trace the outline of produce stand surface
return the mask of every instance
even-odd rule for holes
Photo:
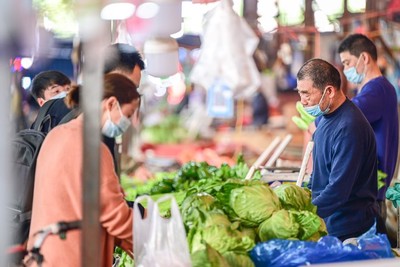
[[[390,259],[385,259],[367,260],[357,261],[347,262],[343,262],[339,263],[339,262],[334,263],[318,264],[312,264],[307,266],[320,267],[373,267],[371,266],[378,267],[399,267],[400,265],[400,258],[392,258]]]

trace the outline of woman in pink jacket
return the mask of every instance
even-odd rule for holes
[[[32,218],[28,248],[32,247],[34,239],[32,235],[47,225],[60,221],[70,221],[82,219],[82,171],[83,145],[82,138],[84,121],[82,114],[75,119],[65,124],[59,125],[49,132],[43,144],[37,161],[33,205]],[[101,147],[100,207],[101,243],[101,266],[108,267],[112,265],[114,246],[117,244],[132,255],[132,222],[133,210],[129,208],[124,199],[115,170],[112,156],[106,145],[102,142]],[[106,74],[104,80],[104,93],[101,105],[101,116],[102,134],[111,137],[115,137],[123,133],[130,126],[130,119],[137,111],[139,104],[140,96],[134,83],[121,74]],[[44,266],[80,266],[81,258],[81,231],[72,231],[67,234],[67,238],[63,241],[57,236],[49,236],[41,248],[45,259]],[[79,99],[79,90],[77,86],[69,92],[66,100],[70,106],[78,105]]]

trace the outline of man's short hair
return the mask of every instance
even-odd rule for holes
[[[31,89],[31,93],[34,97],[36,99],[40,98],[44,98],[44,91],[49,87],[53,85],[58,85],[62,86],[69,85],[71,84],[71,80],[64,74],[58,71],[52,70],[48,71],[45,71],[41,72],[35,76],[32,82]]]
[[[377,49],[375,45],[369,38],[362,34],[351,34],[343,40],[339,46],[338,51],[339,54],[347,51],[352,55],[359,57],[362,52],[366,52],[371,55],[374,61],[377,61]]]
[[[132,72],[136,65],[142,70],[145,68],[145,65],[141,55],[134,47],[127,44],[119,43],[114,44],[110,45],[106,48],[105,55],[105,62],[104,73],[108,73],[113,71],[118,70],[125,72]]]
[[[298,72],[297,77],[299,81],[309,78],[313,83],[313,87],[323,91],[325,87],[329,85],[333,86],[336,90],[340,90],[341,86],[341,79],[339,71],[330,63],[322,59],[317,58],[313,58],[305,62]]]

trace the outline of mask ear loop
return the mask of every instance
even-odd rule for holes
[[[362,53],[361,53],[358,58],[356,65],[354,66],[355,68],[356,73],[359,74],[357,71],[357,68],[360,62],[362,55],[363,57]],[[365,65],[364,63],[363,73],[365,76]]]
[[[332,99],[329,99],[329,103],[327,108],[323,111],[324,113],[327,112],[327,109],[329,112],[331,104],[332,100],[331,102]],[[327,90],[326,88],[323,95],[324,96]],[[322,98],[321,99],[322,101]]]
[[[366,71],[367,71],[365,63],[364,62],[364,67],[363,72],[364,78],[366,75]],[[360,57],[361,59],[361,54]],[[365,58],[365,55],[364,56]]]
[[[110,115],[111,111],[109,110],[107,110],[107,114],[109,121],[113,123],[113,122],[111,118],[111,113]],[[117,103],[118,103],[118,102],[117,101]]]
[[[325,89],[322,96],[321,97],[320,102],[319,100],[318,106],[320,106],[323,99],[325,95],[326,91],[326,89]]]
[[[117,105],[117,107],[119,111],[121,118],[125,115],[123,114],[118,100]]]

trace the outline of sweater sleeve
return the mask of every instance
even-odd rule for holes
[[[126,203],[116,174],[114,168],[113,160],[111,154],[103,143],[101,150],[101,179],[102,179],[100,192],[101,196],[101,209],[100,222],[109,234],[121,240],[124,244],[126,249],[132,251],[133,237],[132,230],[133,232],[133,211]]]
[[[362,92],[355,96],[352,100],[355,105],[359,108],[367,119],[370,124],[371,124],[378,120],[382,117],[382,112],[383,112],[382,108],[384,105],[382,98],[383,92],[380,92],[380,90],[374,90],[373,84],[368,84],[363,88]]]
[[[330,153],[332,153],[331,170],[328,180],[328,184],[322,192],[311,202],[318,207],[317,213],[320,217],[325,218],[333,214],[334,211],[349,199],[350,194],[356,179],[359,175],[360,171],[360,166],[362,166],[362,158],[359,154],[363,151],[362,142],[357,138],[358,134],[353,134],[360,130],[353,126],[351,131],[348,126],[338,130],[338,134],[334,138],[334,144]]]

